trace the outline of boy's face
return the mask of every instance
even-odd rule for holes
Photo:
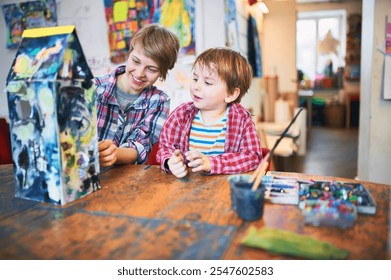
[[[160,70],[158,64],[153,60],[145,55],[140,45],[136,44],[131,52],[127,61],[125,75],[126,79],[124,84],[126,88],[122,90],[129,93],[138,94],[145,88],[155,83],[160,76]]]
[[[207,66],[203,65],[199,65],[198,62],[194,67],[193,78],[190,86],[190,90],[191,96],[195,106],[196,107],[201,110],[214,112],[217,114],[224,112],[227,106],[228,100],[228,93],[226,83],[219,76],[216,69],[211,65]]]

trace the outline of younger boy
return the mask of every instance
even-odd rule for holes
[[[169,99],[167,95],[153,85],[158,79],[165,80],[168,70],[172,69],[176,62],[179,49],[179,40],[175,34],[162,26],[155,24],[150,24],[140,29],[131,39],[129,57],[126,65],[120,66],[110,74],[95,78],[97,99],[97,119],[99,144],[99,157],[101,166],[110,166],[114,164],[137,163],[144,163],[147,158],[153,144],[157,142],[163,125],[169,113]]]
[[[194,172],[204,171],[208,174],[229,174],[245,172],[256,169],[262,157],[260,144],[256,129],[249,112],[238,103],[250,87],[252,76],[251,67],[245,58],[236,51],[226,48],[213,48],[207,50],[198,56],[193,65],[193,80],[190,87],[190,91],[193,102],[188,102],[181,105],[170,114],[162,129],[157,160],[161,163],[161,167],[164,171],[169,172],[179,178],[186,176],[189,167]]]

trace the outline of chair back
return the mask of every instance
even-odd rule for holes
[[[5,119],[1,117],[0,122],[0,164],[12,164],[11,148],[9,127]]]
[[[160,163],[156,161],[156,156],[159,146],[159,141],[152,146],[152,147],[151,151],[148,156],[148,158],[145,164],[150,165],[160,165]]]

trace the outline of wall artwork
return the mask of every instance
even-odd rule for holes
[[[151,17],[150,7],[147,0],[133,0],[129,1],[117,0],[104,0],[106,20],[108,25],[108,35],[110,50],[110,58],[112,62],[117,64],[126,61],[127,55],[129,51],[129,41],[132,35],[141,27],[152,22]]]
[[[41,0],[39,1],[35,1],[2,5],[6,26],[7,37],[6,48],[17,48],[22,38],[22,34],[25,29],[43,27],[57,26],[57,21],[56,4],[55,0]]]
[[[195,0],[131,0],[127,1],[121,0],[104,0],[105,13],[108,26],[108,36],[110,51],[110,59],[112,63],[119,64],[125,62],[128,56],[130,39],[137,30],[146,25],[152,23],[159,23],[175,32],[179,36],[181,46],[180,55],[195,54],[194,25]]]
[[[247,35],[248,47],[248,60],[253,70],[253,76],[256,77],[263,77],[262,60],[261,43],[258,34],[257,26],[255,18],[253,16],[249,16],[248,23],[248,31]]]
[[[100,188],[98,176],[100,169],[97,143],[96,112],[94,90],[92,82],[93,76],[87,64],[74,26],[55,27],[30,29],[24,31],[20,45],[7,79],[7,90],[10,125],[10,132],[16,189],[16,197],[32,200],[62,205],[84,196]]]
[[[238,51],[240,50],[239,41],[239,31],[237,19],[236,2],[235,0],[225,0],[224,4],[225,8],[225,15],[226,37],[226,46],[237,50]]]
[[[195,0],[164,0],[160,12],[159,23],[173,31],[178,37],[180,42],[180,51],[179,56],[190,55],[195,55],[195,29],[194,31],[195,24],[194,20],[195,16]]]

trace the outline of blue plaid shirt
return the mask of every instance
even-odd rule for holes
[[[125,66],[120,66],[110,74],[95,78],[95,89],[97,104],[97,119],[98,135],[99,141],[106,139],[112,139],[114,144],[119,147],[127,147],[134,148],[138,153],[138,158],[136,163],[140,164],[145,162],[151,150],[152,145],[158,141],[163,125],[168,116],[170,102],[169,98],[165,93],[154,86],[150,86],[142,91],[136,101],[123,112],[115,97],[117,76],[125,72]]]

